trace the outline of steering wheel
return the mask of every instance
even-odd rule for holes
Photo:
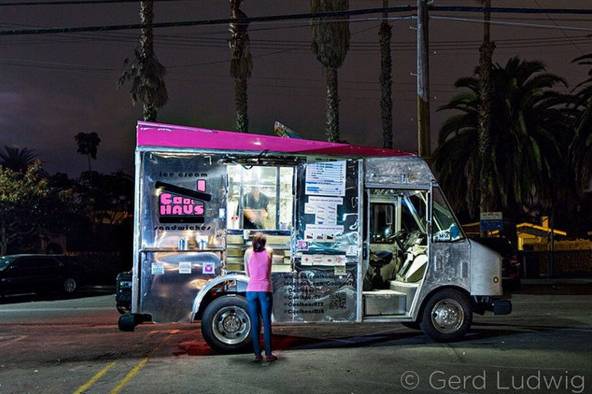
[[[404,250],[404,242],[403,242],[407,235],[406,231],[405,230],[401,230],[388,237],[388,241],[394,240],[399,250]]]

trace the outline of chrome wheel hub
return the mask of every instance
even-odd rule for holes
[[[249,317],[246,311],[242,308],[235,306],[226,306],[217,311],[212,321],[212,331],[215,337],[223,343],[230,345],[238,344],[244,341],[249,337],[251,325]]]
[[[462,305],[457,301],[453,299],[444,299],[437,302],[432,309],[431,319],[434,327],[440,332],[444,334],[454,333],[461,327],[464,321],[464,311]]]

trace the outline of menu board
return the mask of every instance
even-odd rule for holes
[[[327,162],[311,163],[306,166],[305,181],[305,194],[310,195],[339,196],[345,196],[346,172],[346,161],[335,161],[333,162]]]
[[[358,162],[353,159],[343,161],[334,161],[307,163],[298,168],[298,195],[296,201],[297,222],[296,251],[308,254],[341,254],[346,255],[352,245],[358,246],[358,228]]]

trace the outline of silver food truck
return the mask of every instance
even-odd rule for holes
[[[202,335],[212,348],[222,352],[240,351],[249,346],[251,325],[246,306],[245,291],[248,279],[244,271],[244,253],[254,232],[265,233],[272,252],[273,324],[330,323],[334,324],[392,322],[420,329],[436,341],[458,340],[470,329],[473,313],[492,311],[496,314],[510,314],[512,304],[501,297],[501,257],[496,253],[466,238],[427,163],[411,153],[336,143],[140,122],[137,128],[134,231],[134,252],[131,312],[120,316],[119,328],[130,331],[141,322],[201,322]]]

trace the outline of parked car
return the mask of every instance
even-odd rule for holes
[[[118,274],[116,278],[116,308],[119,313],[123,314],[131,311],[132,273],[131,271],[126,271]]]
[[[61,255],[20,254],[18,255],[9,255],[0,257],[0,295],[11,294],[34,293],[41,294],[59,291],[69,295],[73,294],[79,289],[83,276],[83,270],[74,258]]]
[[[505,290],[516,290],[520,288],[521,284],[521,265],[517,250],[507,238],[500,237],[494,238],[480,238],[473,238],[476,241],[500,254],[502,257],[502,285]]]

